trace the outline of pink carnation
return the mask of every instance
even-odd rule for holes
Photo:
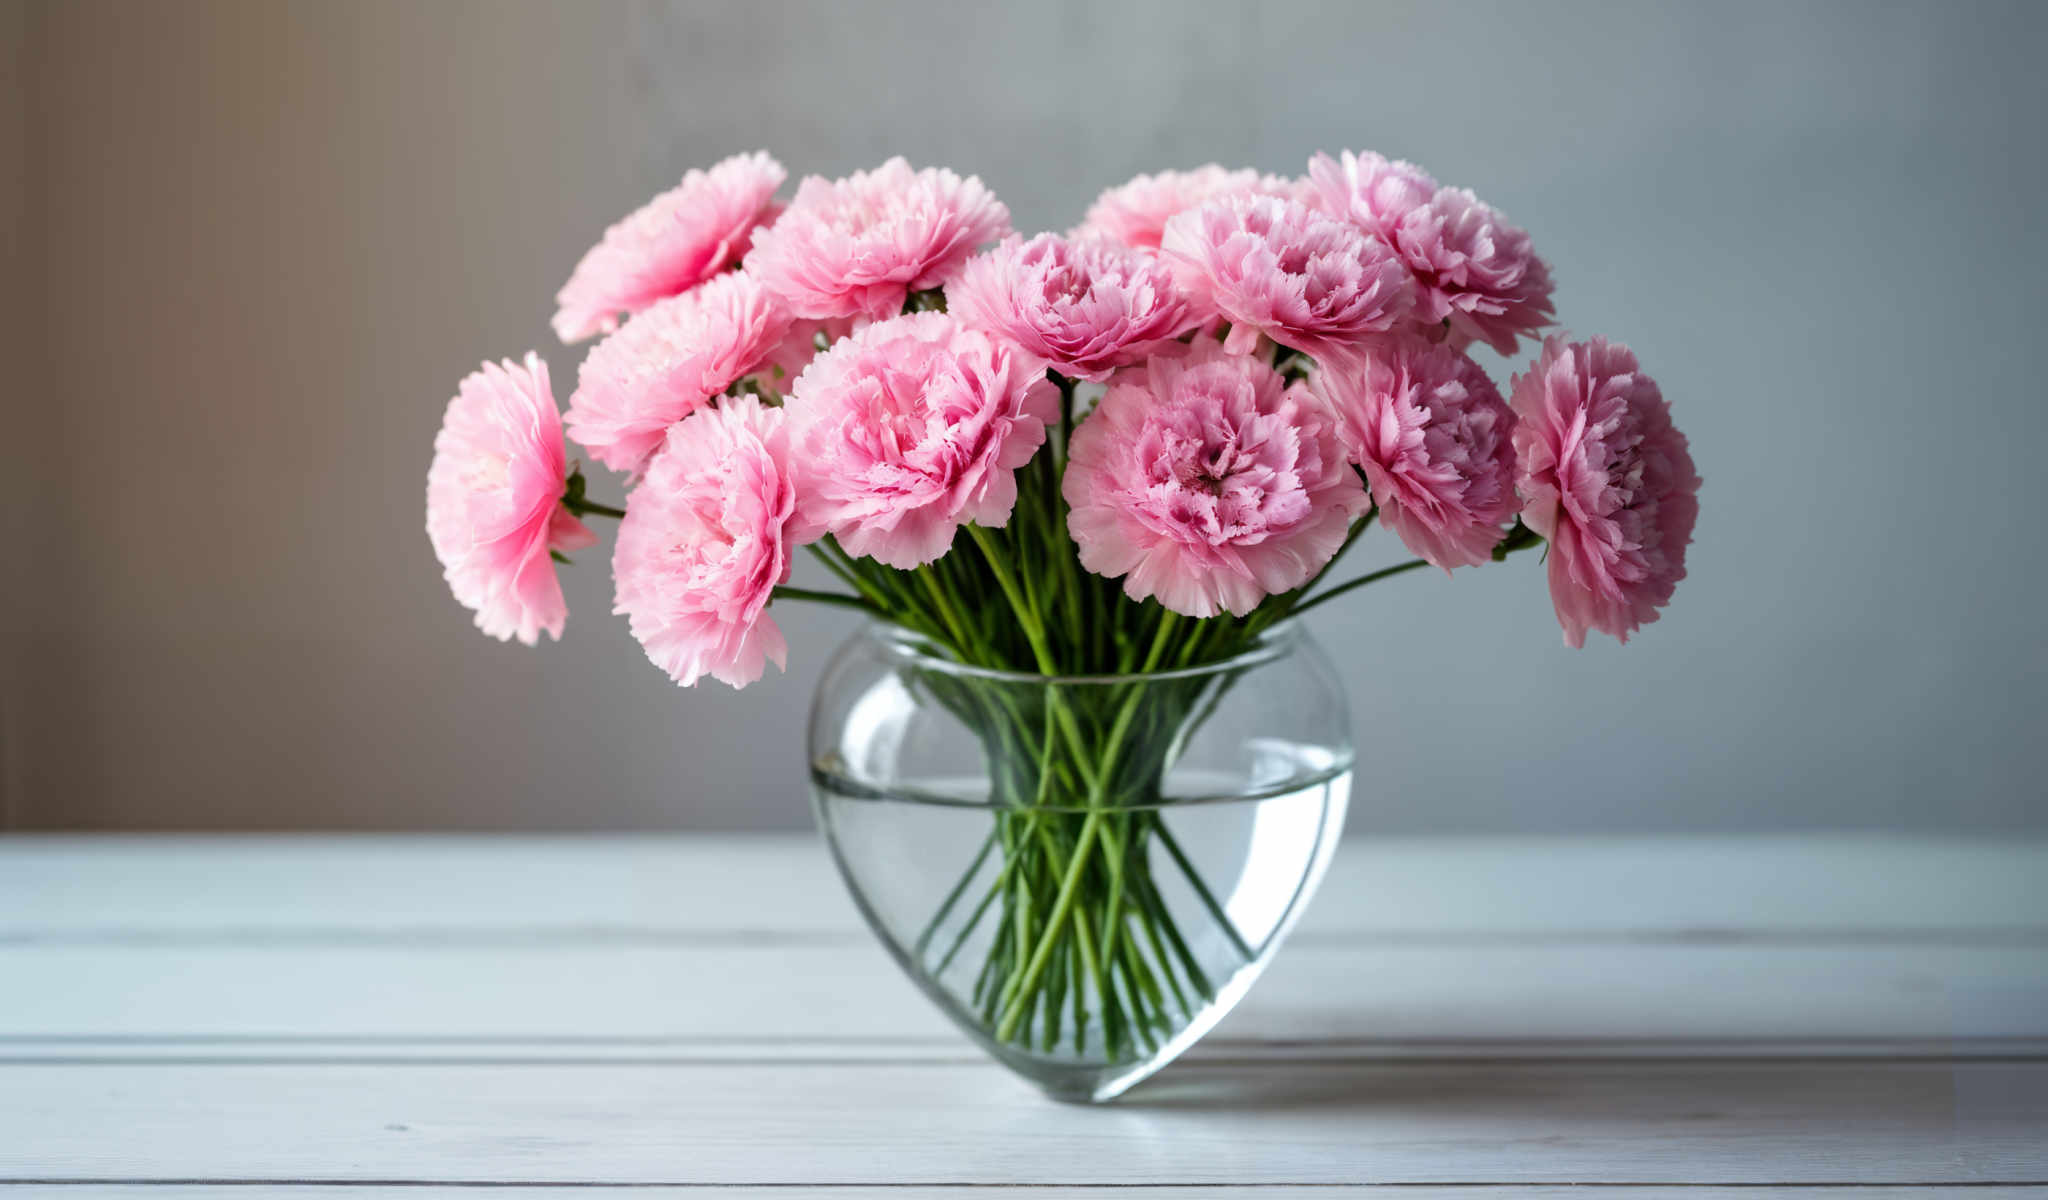
[[[877,168],[836,181],[807,177],[783,217],[758,237],[746,265],[799,316],[814,319],[856,317],[877,320],[898,314],[910,292],[935,288],[949,282],[978,247],[1010,233],[1009,212],[976,177],[965,178],[943,169],[914,170],[899,156]]]
[[[774,619],[766,614],[775,587],[790,577],[790,551],[815,535],[799,519],[783,410],[764,407],[756,397],[740,395],[668,428],[665,449],[654,458],[643,483],[631,493],[614,552],[615,611],[628,617],[630,628],[651,659],[681,685],[692,686],[705,674],[740,688],[762,677],[767,661],[786,666],[786,642]]]
[[[1482,368],[1461,352],[1404,336],[1376,347],[1359,362],[1324,368],[1316,385],[1337,415],[1346,449],[1366,474],[1380,517],[1416,555],[1442,568],[1484,563],[1516,511],[1514,450],[1509,437],[1516,418]]]
[[[1311,206],[1337,217],[1348,219],[1371,235],[1392,245],[1403,217],[1427,205],[1439,187],[1435,179],[1419,167],[1405,161],[1389,160],[1370,151],[1358,154],[1344,150],[1339,161],[1319,153],[1309,163],[1309,176],[1316,197]]]
[[[559,503],[566,490],[567,468],[561,426],[545,363],[530,352],[523,363],[486,364],[465,379],[445,412],[426,486],[427,532],[455,598],[476,612],[476,625],[490,636],[534,645],[543,629],[559,641],[567,611],[550,552],[575,550],[595,543],[594,535]]]
[[[1256,357],[1228,355],[1213,343],[1200,343],[1186,352],[1164,354],[1116,375],[1096,408],[1076,429],[1062,488],[1071,510],[1068,524],[1084,567],[1107,577],[1126,576],[1125,592],[1134,599],[1156,596],[1166,608],[1192,617],[1249,613],[1265,596],[1301,586],[1332,558],[1368,499],[1345,458],[1334,422],[1304,385],[1287,386],[1281,375]]]
[[[782,304],[744,272],[729,272],[690,292],[658,302],[599,344],[584,360],[568,413],[569,433],[596,458],[615,470],[638,474],[661,446],[669,426],[705,405],[743,377],[769,370],[778,356],[794,366],[794,356],[807,352],[812,326],[797,331]]]
[[[1070,376],[1099,382],[1117,367],[1137,362],[1187,330],[1196,318],[1165,266],[1141,252],[1099,237],[1073,241],[1044,233],[1025,242],[1013,237],[994,250],[970,260],[959,279],[947,288],[950,309],[968,324],[999,336]]]
[[[1685,436],[1675,429],[1661,392],[1627,347],[1598,338],[1575,344],[1551,337],[1529,370],[1513,379],[1512,404],[1519,420],[1512,438],[1519,458],[1524,521],[1549,541],[1548,569],[1552,598],[1568,645],[1582,647],[1587,629],[1600,629],[1625,643],[1632,631],[1655,620],[1685,573],[1685,553],[1697,518],[1700,483]]]
[[[1420,323],[1440,328],[1448,321],[1451,344],[1461,348],[1477,340],[1504,354],[1513,354],[1521,336],[1536,332],[1553,320],[1552,282],[1547,265],[1534,252],[1529,235],[1464,189],[1435,187],[1435,181],[1418,168],[1369,154],[1355,156],[1347,152],[1340,163],[1321,155],[1310,163],[1311,176],[1322,196],[1322,208],[1343,215],[1393,248],[1415,277],[1417,296],[1415,316]]]
[[[997,528],[1006,523],[1016,497],[1015,473],[1044,442],[1046,425],[1057,417],[1057,392],[1045,378],[1041,364],[945,313],[916,313],[872,324],[819,355],[795,383],[788,409],[802,459],[806,514],[834,534],[849,553],[907,569],[941,557],[964,521]]]
[[[608,229],[600,243],[587,252],[558,294],[554,330],[565,343],[617,329],[619,313],[635,313],[663,298],[687,292],[743,258],[759,225],[774,218],[773,194],[786,178],[786,170],[764,152],[729,157],[707,171],[691,169],[680,183]]]
[[[1315,212],[1298,202],[1271,197],[1238,198],[1213,203],[1169,220],[1161,247],[1181,284],[1204,306],[1232,322],[1226,347],[1239,354],[1251,351],[1259,334],[1320,359],[1355,352],[1367,339],[1395,328],[1408,317],[1414,298],[1407,272],[1386,247],[1347,223]]]
[[[1246,169],[1229,170],[1212,163],[1186,171],[1168,171],[1135,177],[1127,183],[1104,191],[1089,209],[1074,236],[1100,235],[1140,249],[1158,250],[1166,223],[1174,216],[1219,199],[1235,196],[1266,195],[1304,199],[1299,182]]]

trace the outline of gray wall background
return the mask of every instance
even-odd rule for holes
[[[814,675],[850,622],[835,613],[791,612],[792,671],[747,691],[673,689],[611,615],[604,553],[571,571],[569,636],[534,652],[481,639],[445,592],[421,529],[423,477],[444,399],[475,362],[540,346],[564,382],[578,359],[547,337],[551,294],[602,227],[695,164],[765,145],[798,173],[839,174],[896,153],[982,175],[1028,229],[1067,226],[1097,190],[1142,170],[1214,160],[1293,173],[1316,148],[1377,147],[1475,189],[1531,229],[1556,268],[1568,326],[1629,341],[1664,384],[1708,481],[1691,573],[1668,616],[1628,647],[1562,648],[1534,561],[1375,589],[1315,622],[1350,677],[1365,767],[1354,831],[1740,830],[1825,827],[1988,832],[2048,827],[2039,478],[2048,419],[2036,348],[2048,312],[2046,6],[2034,4],[1727,3],[985,4],[9,3],[0,7],[0,225],[6,229],[7,489],[0,828],[741,828],[806,824],[799,732]]]

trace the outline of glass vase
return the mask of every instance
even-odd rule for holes
[[[1314,892],[1342,829],[1353,759],[1345,691],[1321,649],[1298,625],[1275,626],[1243,655],[1199,667],[1137,675],[1060,677],[966,667],[898,628],[877,624],[860,631],[839,650],[816,691],[808,736],[817,821],[859,909],[895,960],[922,990],[988,1053],[1059,1100],[1098,1102],[1113,1098],[1185,1052],[1236,1004],[1263,970]]]

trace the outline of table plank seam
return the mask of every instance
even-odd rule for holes
[[[422,926],[389,928],[332,926],[158,928],[141,926],[0,928],[0,946],[114,946],[129,947],[238,946],[517,947],[567,945],[597,948],[621,946],[787,948],[873,945],[873,935],[861,930],[712,930],[653,926],[597,925],[552,927]],[[1288,937],[1289,946],[1512,948],[1620,946],[1737,947],[1752,946],[1822,947],[1933,946],[1948,948],[2048,948],[2048,925],[1939,928],[1796,928],[1752,929],[1705,927],[1623,930],[1404,930],[1300,931]]]
[[[0,1045],[45,1044],[280,1044],[641,1046],[721,1044],[950,1046],[967,1044],[960,1035],[870,1034],[554,1034],[206,1033],[170,1032],[158,1033],[0,1033]],[[1455,1037],[1342,1035],[1274,1038],[1224,1035],[1209,1036],[1200,1045],[1287,1048],[1448,1046],[1487,1047],[1507,1046],[1608,1047],[1696,1046],[1701,1048],[1764,1045],[1815,1046],[1922,1045],[2048,1045],[2048,1038],[2025,1034],[1971,1034],[1947,1036],[1769,1035],[1721,1036],[1666,1035],[1599,1037]]]
[[[991,1068],[986,1056],[965,1052],[957,1056],[839,1057],[761,1055],[749,1056],[683,1055],[631,1058],[594,1056],[438,1056],[416,1055],[352,1056],[145,1056],[0,1056],[0,1066],[91,1067],[386,1067],[449,1068],[529,1067],[544,1068],[801,1067],[823,1069],[868,1069],[880,1066]],[[1445,1056],[1283,1058],[1272,1056],[1188,1056],[1181,1061],[1194,1068],[1261,1069],[1284,1065],[1293,1071],[1374,1068],[1609,1066],[1619,1069],[1668,1066],[1859,1068],[1890,1065],[2048,1065],[2048,1053],[1971,1056],[1842,1055],[1838,1056],[1632,1056],[1628,1057],[1558,1056],[1485,1057]]]
[[[906,1188],[949,1189],[982,1191],[1035,1189],[1046,1190],[1116,1189],[1137,1192],[1192,1188],[1246,1190],[1328,1189],[1413,1190],[1430,1188],[1517,1189],[1566,1186],[1589,1189],[1633,1188],[1779,1190],[1966,1188],[2048,1188],[2048,1179],[1979,1180],[1967,1179],[1924,1179],[1893,1181],[1712,1181],[1678,1180],[1575,1181],[1509,1180],[1360,1181],[1229,1181],[1191,1180],[1126,1182],[906,1181],[902,1182],[734,1181],[551,1180],[533,1181],[488,1179],[153,1177],[0,1177],[0,1187],[137,1186],[423,1188],[532,1189],[548,1188],[625,1190],[646,1189],[854,1189],[879,1191]]]

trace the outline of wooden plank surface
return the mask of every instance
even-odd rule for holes
[[[0,948],[0,977],[34,982],[0,998],[0,1057],[30,1038],[193,1036],[319,1039],[575,1039],[926,1040],[957,1049],[953,1030],[873,944],[694,946],[259,946],[128,947],[35,945]],[[2048,1038],[2048,949],[1920,946],[1619,945],[1457,948],[1315,944],[1289,945],[1215,1037],[1271,1041],[1455,1040],[1911,1040]]]
[[[1567,1182],[1604,1177],[1645,1182],[2047,1182],[2040,1135],[2048,1125],[2048,1064],[1378,1064],[1190,1066],[1115,1107],[1093,1110],[1051,1104],[992,1066],[977,1064],[662,1063],[651,1065],[11,1065],[0,1098],[0,1177],[484,1180],[822,1184],[1012,1181],[1047,1183]]]
[[[644,940],[771,931],[787,935],[863,932],[820,843],[808,835],[422,836],[0,836],[0,943],[53,938],[117,941],[473,937]],[[1802,837],[1354,838],[1344,843],[1296,937],[1364,936],[1477,945],[1532,937],[1810,940],[1836,938],[2048,940],[2048,890],[2040,882],[2048,844],[2028,839],[1917,839],[1872,835]]]
[[[822,855],[808,839],[408,838],[0,839],[0,1188],[166,1195],[240,1182],[267,1193],[349,1182],[648,1187],[871,1195],[879,1184],[1015,1183],[1023,1195],[1287,1186],[1292,1194],[1454,1195],[1593,1181],[1609,1190],[1806,1188],[1917,1184],[2038,1194],[2048,1181],[2048,857],[2041,843],[1917,843],[1890,839],[1516,840],[1347,844],[1301,931],[1245,1003],[1188,1061],[1107,1112],[1054,1106],[983,1060],[922,1001],[860,929]]]

